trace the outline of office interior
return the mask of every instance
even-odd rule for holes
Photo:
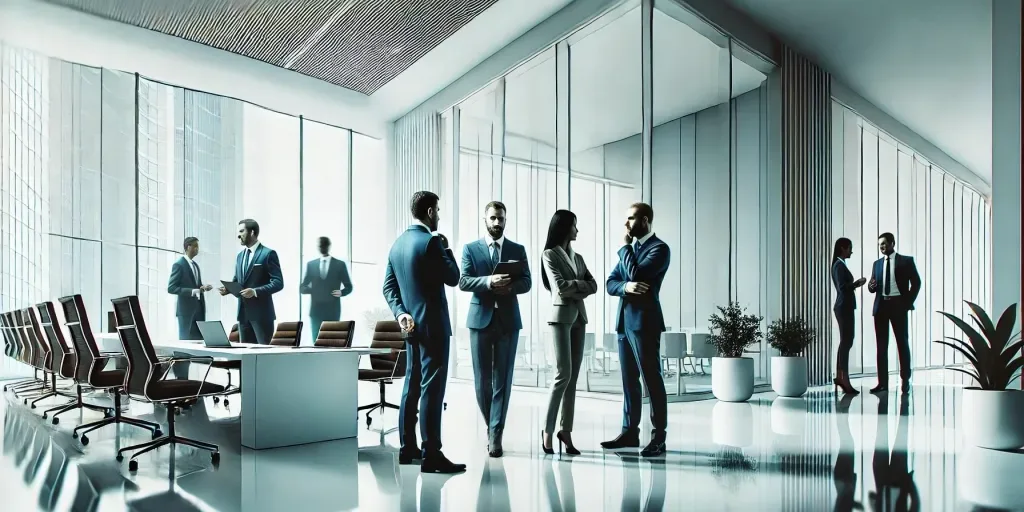
[[[600,282],[616,264],[626,206],[644,200],[655,209],[654,232],[672,248],[672,261],[661,297],[669,337],[709,332],[708,317],[732,300],[762,317],[762,328],[785,316],[793,276],[784,275],[785,259],[830,257],[831,245],[797,252],[784,242],[790,184],[785,169],[791,149],[780,49],[785,44],[832,73],[829,101],[813,112],[828,170],[823,219],[804,218],[830,242],[843,235],[853,241],[852,273],[869,276],[880,232],[894,233],[899,254],[913,255],[926,288],[910,318],[915,393],[876,400],[866,394],[845,404],[830,386],[832,376],[813,375],[809,395],[791,402],[770,392],[772,348],[763,340],[745,352],[754,360],[756,395],[748,404],[719,403],[711,394],[713,348],[679,345],[661,361],[677,443],[667,465],[603,454],[596,443],[617,431],[622,389],[615,322],[617,299],[601,293],[591,296],[579,393],[585,425],[579,437],[595,447],[578,464],[559,458],[549,465],[538,450],[537,429],[556,369],[545,313],[548,292],[538,282],[520,299],[523,320],[514,372],[512,454],[491,462],[482,446],[462,447],[460,439],[487,439],[472,397],[474,378],[466,316],[471,295],[448,288],[453,333],[444,438],[472,469],[448,483],[417,477],[395,461],[397,415],[390,410],[360,423],[356,438],[274,450],[239,447],[238,411],[208,399],[181,416],[184,431],[219,444],[226,457],[214,474],[198,454],[154,455],[136,474],[91,451],[147,440],[144,433],[109,434],[89,448],[15,399],[3,401],[6,474],[29,509],[78,509],[77,502],[55,491],[35,502],[36,471],[48,489],[62,487],[42,472],[43,462],[77,466],[78,483],[114,479],[118,484],[94,494],[115,509],[142,509],[138,501],[157,487],[201,510],[271,510],[300,503],[301,492],[255,489],[254,467],[296,482],[287,467],[309,476],[310,509],[381,510],[618,508],[673,509],[699,495],[710,509],[756,503],[734,490],[749,489],[765,504],[846,509],[848,496],[837,477],[840,459],[856,458],[853,503],[876,500],[871,447],[888,429],[919,471],[914,497],[929,510],[961,510],[976,504],[1014,509],[1024,501],[1009,485],[978,493],[942,464],[984,469],[1024,467],[1019,455],[981,452],[958,445],[959,388],[969,384],[949,372],[967,362],[933,341],[959,333],[939,312],[968,313],[964,300],[1000,311],[1020,298],[1020,118],[1004,115],[1020,105],[1020,2],[985,1],[991,122],[981,161],[946,132],[940,137],[891,102],[844,82],[833,61],[753,1],[565,0],[523,9],[475,60],[459,56],[470,41],[517,7],[481,0],[453,27],[401,72],[388,70],[391,81],[349,62],[343,76],[312,68],[316,58],[344,70],[325,53],[287,54],[284,38],[255,44],[274,49],[299,72],[243,54],[250,49],[171,35],[174,19],[200,26],[198,13],[99,7],[73,0],[4,0],[0,25],[0,159],[3,166],[0,312],[79,294],[97,332],[111,332],[112,299],[135,295],[153,339],[177,339],[175,299],[165,288],[185,236],[197,236],[206,279],[231,279],[239,218],[258,219],[262,242],[280,255],[285,288],[273,296],[279,322],[308,320],[309,300],[298,287],[322,235],[332,239],[331,254],[347,263],[355,291],[342,300],[342,319],[355,321],[352,346],[370,347],[377,322],[394,319],[381,293],[389,244],[408,224],[408,196],[420,189],[441,195],[441,231],[456,251],[485,235],[482,207],[494,199],[508,205],[507,237],[526,246],[536,276],[550,215],[561,207],[577,213],[580,233],[574,245]],[[325,49],[349,15],[373,19],[370,2],[355,0],[291,12],[314,42]],[[875,383],[876,351],[870,293],[860,291],[850,372],[865,390]],[[831,293],[822,302],[819,364],[833,367],[839,331],[830,313]],[[207,318],[233,324],[237,299],[208,295]],[[7,356],[0,365],[0,381],[32,378],[34,367]],[[131,415],[162,421],[160,406],[131,403]],[[363,382],[354,392],[360,404],[377,399],[377,384]],[[596,477],[606,484],[606,495],[589,495],[581,488]],[[399,400],[401,380],[386,387],[389,402]],[[308,321],[302,326],[302,345],[314,343]],[[420,43],[397,42],[392,57]],[[897,346],[889,344],[890,369],[897,367]],[[214,370],[210,381],[225,384],[228,374]],[[890,16],[914,17],[906,5]],[[691,482],[666,489],[665,479]],[[376,39],[361,50],[374,57]],[[263,10],[270,25],[283,21]],[[795,435],[780,422],[800,425]]]

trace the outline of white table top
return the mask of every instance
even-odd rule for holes
[[[244,356],[269,355],[282,355],[320,353],[342,353],[352,355],[386,354],[390,353],[392,349],[384,348],[356,347],[342,348],[319,348],[310,346],[288,347],[234,343],[232,345],[240,348],[225,348],[207,347],[202,341],[184,340],[153,340],[153,344],[156,349],[170,350],[184,352],[194,355],[209,356],[226,359],[240,359]],[[117,334],[111,333],[96,333],[95,338],[100,346],[101,350],[120,350],[120,340]]]

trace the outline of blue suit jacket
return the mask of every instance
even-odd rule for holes
[[[300,288],[300,293],[311,295],[309,314],[311,318],[323,318],[340,317],[341,305],[341,299],[332,295],[333,290],[340,290],[342,298],[352,293],[353,287],[345,262],[332,256],[325,279],[320,277],[320,258],[315,259],[308,262],[304,278]]]
[[[205,297],[201,292],[199,300],[191,292],[201,286],[185,258],[181,256],[172,266],[167,288],[168,294],[177,295],[176,316],[194,321],[205,320]],[[196,268],[201,281],[201,272],[197,263]]]
[[[651,236],[635,255],[633,246],[623,246],[618,252],[619,262],[613,269],[606,281],[606,288],[609,295],[620,297],[616,326],[616,332],[623,333],[628,329],[633,331],[660,332],[666,331],[659,296],[661,287],[670,262],[670,248],[656,236]],[[625,293],[626,282],[643,282],[649,286],[648,292],[642,295],[629,295]]]
[[[902,305],[908,310],[914,310],[914,304],[921,288],[921,280],[913,258],[909,256],[894,254],[895,272],[895,283],[891,283],[899,289]],[[869,292],[876,294],[873,307],[873,314],[877,314],[882,301],[884,282],[884,258],[874,261],[872,275],[877,284],[875,288],[869,287]]]
[[[239,298],[237,314],[237,320],[241,321],[245,318],[252,320],[261,318],[265,320],[276,320],[276,314],[273,302],[272,295],[282,290],[284,286],[280,263],[277,253],[261,243],[253,255],[248,270],[242,268],[245,251],[240,251],[236,258],[236,265],[234,281],[241,283],[243,288],[251,288],[256,291],[257,297],[250,299]]]
[[[457,286],[459,278],[459,270],[452,251],[443,247],[439,237],[434,236],[423,226],[413,224],[394,243],[389,253],[383,287],[384,297],[396,319],[408,313],[416,324],[410,339],[421,340],[435,340],[450,337],[452,333],[444,285]]]
[[[831,270],[831,278],[834,286],[837,292],[837,296],[834,305],[834,310],[839,310],[856,309],[856,289],[854,286],[855,279],[846,264],[841,259],[836,258],[833,263]]]
[[[499,295],[492,292],[488,285],[489,278],[492,273],[491,250],[483,240],[477,240],[464,246],[461,264],[462,272],[459,281],[459,290],[473,292],[467,318],[467,329],[483,329],[489,326],[496,311],[502,320],[502,325],[516,329],[522,329],[522,320],[517,295],[529,292],[532,285],[532,279],[528,267],[523,276],[510,284],[512,293],[505,295]],[[524,247],[511,241],[506,238],[501,248],[500,261],[527,261],[527,254]]]

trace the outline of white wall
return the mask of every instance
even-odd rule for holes
[[[992,21],[992,159],[993,291],[993,305],[998,314],[1008,306],[1021,301],[1021,80],[1021,2],[994,1]]]

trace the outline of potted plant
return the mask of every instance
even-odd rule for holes
[[[951,348],[963,355],[969,363],[968,368],[948,368],[951,370],[969,375],[977,385],[963,389],[962,408],[963,428],[966,442],[979,447],[1005,450],[1021,448],[1024,444],[1024,391],[1007,388],[1017,378],[1014,374],[1024,366],[1024,357],[1021,352],[1024,342],[1019,339],[1019,333],[1014,333],[1017,304],[1013,304],[1003,312],[997,323],[993,323],[986,311],[976,304],[965,301],[972,311],[971,318],[977,329],[954,314],[939,312],[955,324],[967,340],[950,337],[934,342]]]
[[[771,378],[772,388],[779,396],[793,398],[802,396],[807,390],[808,380],[808,368],[806,358],[801,355],[807,346],[814,340],[815,334],[803,318],[794,317],[786,319],[777,319],[770,324],[767,331],[767,340],[770,346],[778,350],[780,355],[771,357]]]
[[[711,331],[710,341],[718,350],[718,357],[712,358],[712,392],[718,400],[730,402],[740,402],[748,400],[753,394],[754,368],[753,359],[743,357],[744,350],[762,339],[763,335],[760,329],[762,317],[746,313],[738,302],[732,302],[726,307],[718,307],[718,313],[712,314],[709,321]]]

